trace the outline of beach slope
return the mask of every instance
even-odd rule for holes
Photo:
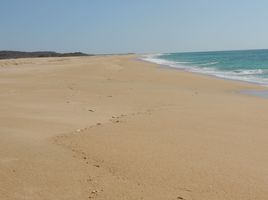
[[[239,90],[262,89],[257,86],[239,82],[228,81],[166,68],[138,60],[133,54],[126,56],[106,56],[59,58],[42,58],[7,60],[0,61],[0,198],[7,200],[80,200],[84,199],[117,200],[147,199],[158,200],[215,200],[268,199],[268,125],[267,121],[268,103],[267,99],[240,94]]]

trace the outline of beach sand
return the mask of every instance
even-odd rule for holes
[[[259,86],[239,82],[223,80],[201,75],[170,69],[141,61],[133,56],[101,56],[74,58],[49,58],[6,60],[0,62],[0,200],[83,200],[87,199],[114,200],[225,200],[268,199],[268,100],[239,93],[240,90],[260,89]]]

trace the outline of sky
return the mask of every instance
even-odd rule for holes
[[[9,50],[32,51],[49,50],[65,52],[81,51],[87,53],[154,53],[196,51],[230,50],[237,49],[268,49],[268,0],[262,0],[0,0],[0,50]]]

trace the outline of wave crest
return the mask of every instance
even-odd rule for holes
[[[185,70],[191,72],[210,75],[215,76],[221,78],[235,80],[243,81],[253,83],[260,84],[264,86],[268,86],[268,78],[260,77],[256,76],[259,75],[268,74],[268,70],[260,69],[230,70],[229,71],[216,69],[215,67],[209,67],[209,66],[218,64],[220,62],[209,62],[204,64],[194,65],[194,63],[188,62],[177,62],[161,58],[159,57],[167,54],[151,54],[149,55],[145,55],[140,59],[150,62],[155,63],[161,65],[167,66],[178,69]],[[190,65],[185,65],[187,64],[192,64]]]

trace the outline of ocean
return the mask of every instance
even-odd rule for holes
[[[241,50],[239,51],[226,51],[204,52],[171,53],[144,55],[143,59],[147,61],[152,62],[163,65],[192,72],[205,74],[227,79],[243,81],[259,84],[264,86],[268,86],[268,50]]]

